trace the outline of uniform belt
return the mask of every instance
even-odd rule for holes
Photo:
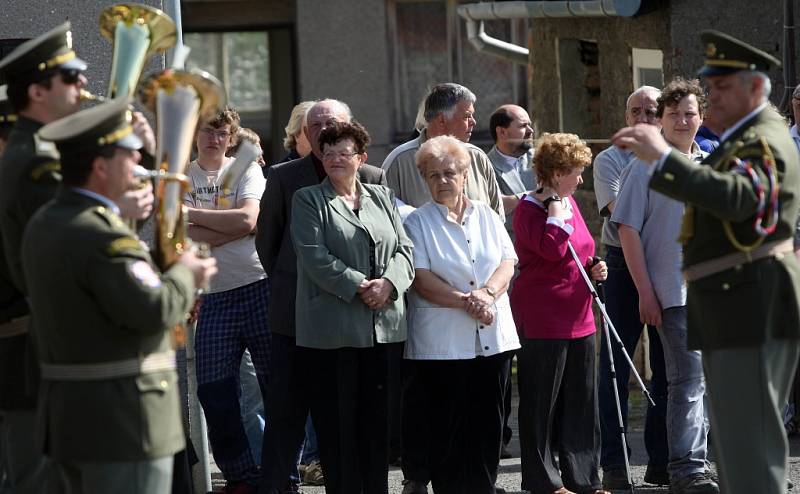
[[[785,253],[794,251],[793,239],[785,239],[764,244],[750,252],[746,253],[742,252],[736,252],[717,258],[701,262],[688,267],[683,271],[684,277],[688,282],[696,281],[706,277],[735,267],[735,266],[749,263],[759,259],[770,257],[780,257]]]
[[[27,333],[29,329],[29,322],[30,318],[26,315],[12,320],[2,324],[0,324],[0,339],[7,338]]]
[[[148,355],[142,358],[136,358],[93,364],[63,364],[41,363],[41,372],[43,380],[56,381],[89,381],[113,379],[176,369],[175,351],[168,351]]]

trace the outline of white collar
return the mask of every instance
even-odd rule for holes
[[[96,200],[100,202],[110,209],[114,211],[118,216],[121,214],[120,210],[117,204],[107,197],[97,193],[93,191],[78,187],[74,187],[71,189],[78,193]]]
[[[720,137],[720,142],[726,141],[731,135],[747,121],[753,117],[767,107],[769,103],[764,102],[748,114],[738,121],[731,127],[723,132],[723,133]]]

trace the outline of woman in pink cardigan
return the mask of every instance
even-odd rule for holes
[[[541,188],[535,194],[526,196],[515,212],[513,223],[520,272],[511,293],[511,304],[522,347],[518,352],[519,417],[522,469],[522,487],[534,494],[604,494],[598,472],[600,439],[595,372],[595,329],[591,295],[568,248],[568,241],[573,246],[591,278],[602,281],[607,276],[605,263],[590,264],[595,252],[595,245],[572,195],[582,182],[581,173],[591,162],[591,151],[575,134],[544,134],[537,143],[534,165]]]

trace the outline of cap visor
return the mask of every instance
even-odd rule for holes
[[[59,65],[59,68],[68,69],[73,69],[81,71],[85,71],[88,66],[86,62],[79,58],[75,57]]]
[[[731,74],[736,72],[740,70],[740,69],[729,67],[717,67],[705,65],[697,71],[697,75],[703,77],[715,76],[719,76]]]
[[[136,134],[132,133],[127,135],[121,139],[115,142],[113,145],[119,147],[132,150],[140,150],[143,146],[143,142]]]

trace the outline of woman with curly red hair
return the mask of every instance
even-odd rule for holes
[[[606,279],[606,266],[602,261],[592,265],[595,245],[572,195],[582,182],[581,173],[591,162],[591,151],[575,134],[544,134],[537,143],[534,164],[540,189],[525,198],[516,210],[513,225],[520,272],[511,295],[512,309],[522,347],[518,350],[519,422],[522,468],[522,488],[536,494],[603,494],[598,471],[600,439],[595,370],[595,325],[592,312],[592,297],[568,248],[570,242],[592,278],[598,280]]]

